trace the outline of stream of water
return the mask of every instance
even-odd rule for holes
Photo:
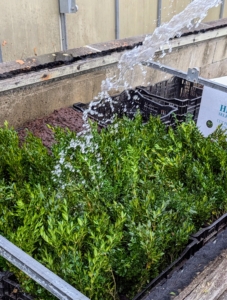
[[[217,6],[223,1],[219,0],[194,0],[181,12],[173,17],[168,23],[165,23],[159,27],[157,27],[152,35],[147,35],[143,42],[141,46],[137,47],[130,51],[125,52],[121,57],[118,65],[119,73],[118,78],[106,78],[102,83],[102,88],[100,93],[99,98],[104,98],[110,90],[114,89],[118,90],[120,86],[126,89],[132,86],[134,77],[135,67],[139,65],[141,68],[145,80],[146,74],[146,67],[142,66],[140,62],[148,62],[152,60],[154,56],[156,51],[162,50],[165,45],[169,45],[169,51],[171,51],[171,44],[170,39],[181,36],[181,31],[186,28],[190,29],[194,27],[198,27],[201,22],[207,15],[209,9],[213,7]]]
[[[147,72],[147,67],[142,64],[142,62],[148,62],[153,60],[156,51],[162,50],[162,58],[165,54],[164,48],[167,44],[169,50],[167,51],[171,52],[171,39],[181,36],[182,30],[187,28],[190,29],[198,27],[201,22],[207,15],[209,9],[218,5],[221,4],[222,0],[194,0],[181,12],[173,17],[170,21],[156,28],[153,34],[147,35],[143,42],[143,44],[129,51],[124,52],[120,59],[119,64],[118,62],[119,75],[111,78],[107,78],[102,82],[101,91],[95,99],[97,102],[91,102],[89,108],[84,113],[83,117],[85,125],[85,128],[89,128],[87,120],[88,114],[94,115],[98,113],[94,108],[94,104],[98,105],[102,105],[104,99],[110,103],[107,104],[111,107],[112,100],[108,93],[112,90],[126,90],[133,87],[134,79],[139,71],[140,73],[141,81],[141,85],[148,85],[146,76]],[[114,108],[112,108],[112,112],[114,113]]]
[[[102,99],[108,99],[105,101],[109,101],[109,105],[111,106],[111,99],[109,96],[109,92],[113,89],[117,90],[120,88],[127,89],[132,87],[135,69],[139,65],[145,80],[146,74],[146,68],[140,63],[144,62],[148,62],[152,60],[157,50],[162,50],[165,45],[168,45],[171,52],[171,44],[170,39],[176,37],[180,37],[182,29],[189,28],[198,27],[207,14],[209,9],[220,4],[223,0],[194,0],[180,13],[172,18],[169,22],[164,24],[156,29],[153,34],[146,36],[142,45],[124,53],[121,57],[118,66],[119,72],[119,76],[114,78],[107,78],[102,83],[101,91],[98,96],[95,103],[102,106]],[[94,102],[91,102],[88,109],[84,113],[83,117],[85,124],[85,131],[80,134],[85,134],[83,143],[73,140],[67,149],[61,153],[59,162],[53,171],[53,175],[62,187],[64,189],[66,183],[61,181],[62,170],[65,168],[72,169],[71,163],[65,164],[65,157],[66,153],[69,149],[73,149],[80,147],[82,152],[94,151],[96,145],[94,143],[93,138],[89,129],[89,125],[87,119],[88,114],[96,114],[97,112],[93,110]],[[164,51],[162,55],[165,55]]]

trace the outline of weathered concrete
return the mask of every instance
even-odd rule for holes
[[[61,51],[61,38],[59,14],[59,5],[58,0],[22,0],[18,1],[12,0],[3,1],[0,1],[0,42],[2,45],[3,61],[17,60],[26,58],[33,55],[41,55],[52,52]],[[80,10],[75,14],[67,15],[67,22],[68,42],[69,48],[82,47],[94,43],[108,41],[115,38],[115,18],[114,0],[76,0]],[[157,0],[119,0],[120,8],[120,38],[151,33],[156,28],[157,22]],[[189,0],[162,0],[162,23],[167,22],[175,15],[182,11],[191,1]],[[204,22],[219,19],[220,6],[210,10]],[[227,6],[225,4],[224,17],[227,17]]]
[[[91,49],[86,47],[70,50],[65,53],[54,53],[40,57],[30,58],[23,62],[13,62],[0,65],[0,79],[7,78],[0,81],[0,103],[1,107],[0,116],[0,125],[2,126],[5,120],[15,127],[21,126],[24,122],[49,114],[55,109],[69,106],[76,102],[89,102],[96,96],[100,90],[102,80],[107,77],[111,77],[118,74],[117,64],[123,51],[140,44],[143,37],[138,37],[134,38],[108,43],[91,45]],[[220,22],[202,25],[202,32],[198,30],[194,32],[190,32],[186,31],[181,38],[172,40],[173,51],[160,60],[163,63],[183,71],[187,71],[188,67],[201,67],[201,75],[207,78],[219,77],[227,74],[226,54],[227,42],[226,36],[227,32],[227,19]],[[152,84],[167,78],[166,74],[162,72],[158,72],[148,68],[146,78],[146,82],[151,82]],[[132,86],[142,85],[142,75],[138,68],[134,73],[132,82]],[[160,53],[158,51],[156,57],[159,58]],[[120,90],[111,92],[114,93],[122,91]]]
[[[35,118],[44,116],[57,109],[70,106],[76,102],[89,102],[94,96],[98,94],[101,82],[105,77],[108,72],[108,69],[100,71],[96,71],[75,77],[65,78],[59,81],[48,81],[33,85],[17,89],[11,90],[1,93],[0,98],[0,103],[1,107],[0,114],[0,118],[2,125],[6,119],[11,126],[20,127],[25,122]]]
[[[205,268],[204,271],[199,274],[198,275],[187,288],[184,289],[178,296],[173,299],[176,300],[217,300],[226,299],[223,295],[227,288],[227,250],[226,250]],[[219,297],[223,296],[222,298]]]
[[[23,59],[29,56],[53,52],[61,50],[61,44],[59,20],[59,13],[58,0],[41,0],[37,1],[33,0],[23,0],[19,1],[11,0],[1,1],[0,6],[0,40],[2,47],[3,61],[6,61]]]

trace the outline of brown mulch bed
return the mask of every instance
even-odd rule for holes
[[[22,128],[18,129],[18,135],[21,143],[24,141],[27,135],[28,131],[32,132],[35,136],[40,138],[45,146],[50,149],[51,146],[54,142],[54,138],[52,130],[46,126],[49,125],[55,127],[67,128],[71,130],[71,131],[80,132],[84,129],[83,127],[84,121],[83,123],[82,113],[76,111],[71,107],[69,108],[63,108],[56,110],[48,116],[31,121],[24,124]]]

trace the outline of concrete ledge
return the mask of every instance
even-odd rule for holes
[[[1,127],[6,119],[13,127],[20,127],[26,122],[52,113],[56,109],[70,106],[74,103],[79,102],[88,103],[100,92],[102,82],[106,77],[110,78],[118,75],[119,70],[117,65],[123,51],[133,48],[141,44],[144,37],[139,36],[130,39],[118,40],[101,44],[95,44],[72,50],[27,59],[26,61],[20,61],[0,64],[0,103],[1,107],[0,114],[0,125]],[[208,78],[219,77],[227,75],[227,18],[212,25],[203,24],[195,30],[190,32],[187,31],[179,38],[172,40],[172,53],[167,52],[164,58],[160,58],[160,52],[156,51],[156,58],[162,63],[166,65],[186,72],[189,67],[199,67],[201,71],[201,76]],[[162,72],[147,68],[145,81],[152,84],[170,77]],[[140,68],[136,68],[132,77],[129,73],[129,79],[133,87],[143,84],[143,77]],[[121,91],[120,89],[111,92],[116,93]]]
[[[58,52],[40,56],[36,56],[29,58],[25,60],[19,60],[12,62],[8,62],[0,64],[0,80],[3,80],[7,78],[11,78],[16,75],[41,70],[46,68],[50,69],[60,67],[58,66],[68,65],[76,62],[85,60],[93,58],[103,57],[107,55],[113,54],[115,52],[121,52],[132,49],[142,44],[145,37],[144,35],[140,36],[107,42],[89,45],[82,47],[69,50],[65,52]],[[227,27],[227,18],[207,23],[201,23],[198,27],[191,30],[186,29],[182,30],[181,38],[192,35],[197,35],[202,33],[209,32],[219,29]],[[177,45],[179,38],[175,38],[176,42],[172,40],[174,45]]]
[[[107,66],[111,66],[113,64],[117,64],[121,56],[122,51],[130,48],[131,49],[141,44],[142,37],[136,37],[131,39],[118,40],[103,44],[96,44],[81,48],[70,50],[65,53],[61,52],[28,59],[23,63],[23,61],[19,61],[8,63],[3,63],[0,67],[0,80],[0,92],[22,87],[38,83],[72,75],[77,76],[94,70],[97,71]],[[223,19],[221,28],[214,30],[215,26],[211,27],[206,24],[205,29],[203,23],[200,27],[204,29],[203,33],[198,29],[189,33],[188,31],[179,38],[172,40],[171,45],[172,49],[179,48],[193,44],[193,45],[226,36],[227,19]],[[219,53],[221,48],[217,48],[218,54],[215,53],[214,60],[220,61],[220,57],[223,61],[223,55],[227,56],[227,47],[224,47],[226,53]],[[203,50],[203,62],[211,57],[205,48]],[[202,67],[200,60],[196,60],[193,66]],[[185,65],[178,68],[185,71],[185,67],[190,66],[183,61]],[[161,53],[158,50],[156,53],[157,59]],[[208,65],[216,61],[211,60],[205,65]],[[164,64],[166,56],[168,60],[170,55],[166,55],[163,61]],[[168,50],[169,46],[168,44],[163,50]],[[209,51],[212,50],[209,46]]]

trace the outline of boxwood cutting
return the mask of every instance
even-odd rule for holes
[[[6,125],[0,131],[0,233],[90,298],[96,300],[119,299],[123,296],[131,298],[177,257],[187,243],[189,235],[197,231],[201,226],[209,224],[227,211],[227,145],[225,132],[219,127],[210,137],[204,138],[192,120],[181,124],[174,130],[170,128],[166,129],[159,119],[151,117],[148,123],[143,124],[139,113],[134,120],[124,118],[116,121],[105,129],[97,130],[97,125],[91,124],[91,133],[79,136],[75,133],[61,129],[55,128],[55,143],[50,151],[45,148],[40,140],[29,134],[25,142],[20,147],[17,132]],[[34,295],[39,299],[53,299],[42,288],[38,287],[26,276],[2,259],[0,263],[0,268],[12,269],[19,279],[25,291]]]

